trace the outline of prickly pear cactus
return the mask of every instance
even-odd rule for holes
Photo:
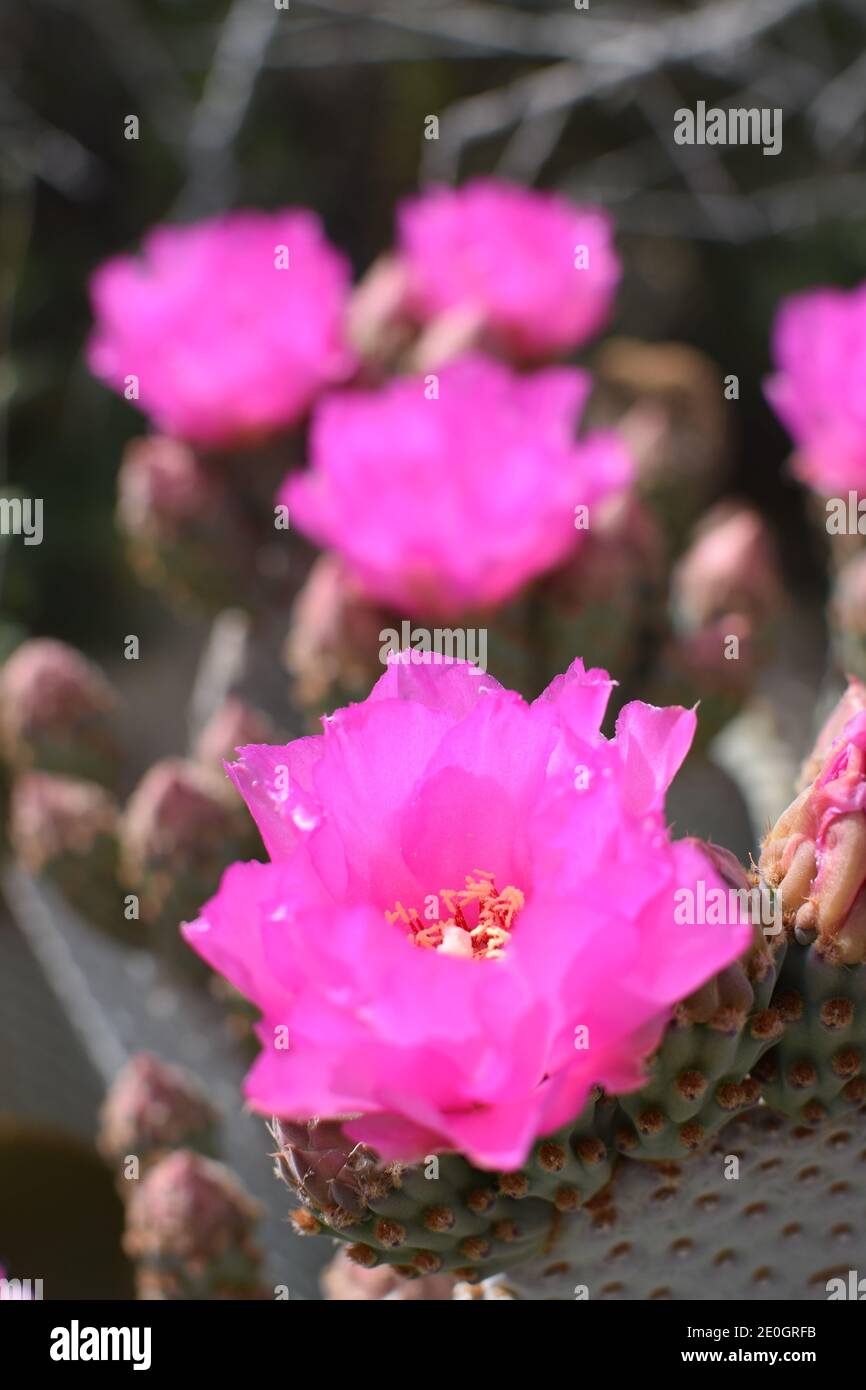
[[[684,1003],[650,1062],[650,1079],[639,1092],[614,1098],[597,1092],[573,1125],[536,1143],[523,1169],[502,1174],[477,1170],[455,1153],[431,1157],[426,1164],[380,1166],[371,1151],[346,1139],[338,1122],[274,1123],[276,1170],[302,1200],[291,1218],[298,1234],[330,1233],[363,1266],[389,1265],[407,1279],[446,1270],[458,1278],[457,1299],[688,1298],[710,1299],[824,1298],[826,1280],[849,1267],[857,1240],[866,1240],[866,1209],[852,1202],[866,1157],[866,1083],[858,1077],[866,1011],[866,967],[832,967],[794,938],[757,936],[751,951]]]
[[[755,945],[742,962],[736,962],[680,1007],[649,1064],[649,1080],[640,1090],[619,1098],[615,1123],[615,1139],[618,1150],[634,1158],[675,1159],[700,1148],[738,1112],[759,1102],[761,1085],[753,1071],[760,1058],[780,1040],[784,1027],[782,1012],[774,1001],[774,989],[787,948],[785,937],[764,938],[757,927]]]
[[[792,949],[782,969],[776,1003],[784,1020],[784,1031],[777,1047],[758,1064],[756,1072],[768,1104],[790,1116],[814,1124],[827,1115],[845,1114],[866,1099],[866,1080],[860,1075],[866,1046],[866,970],[861,966],[833,965],[814,947]]]
[[[562,1224],[610,1181],[615,1157],[610,1140],[613,1105],[598,1093],[572,1125],[536,1143],[523,1170],[503,1173],[478,1170],[457,1154],[433,1155],[425,1165],[378,1165],[371,1151],[346,1139],[338,1122],[274,1123],[276,1172],[296,1191],[303,1204],[291,1217],[297,1232],[308,1236],[326,1231],[349,1245],[349,1254],[357,1263],[370,1267],[386,1262],[408,1277],[448,1270],[470,1279],[485,1271],[507,1268],[546,1249]]]
[[[456,1286],[456,1299],[609,1300],[625,1299],[724,1300],[824,1300],[828,1281],[854,1268],[866,1241],[866,1209],[858,1199],[866,1155],[866,1105],[851,1111],[847,1120],[829,1120],[816,1129],[799,1125],[762,1106],[733,1120],[702,1154],[674,1163],[623,1163],[613,1183],[541,1254],[497,1277]]]

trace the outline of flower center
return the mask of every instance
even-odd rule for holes
[[[423,918],[416,908],[406,908],[398,900],[394,910],[384,912],[389,924],[403,923],[409,927],[408,940],[416,946],[470,959],[493,959],[502,957],[516,918],[525,903],[524,894],[516,887],[508,886],[500,892],[491,872],[475,870],[473,875],[467,875],[465,889],[443,889],[428,899]],[[444,905],[447,919],[441,915],[440,904]]]

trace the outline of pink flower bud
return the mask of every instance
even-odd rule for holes
[[[118,522],[127,539],[130,559],[140,579],[148,585],[166,590],[171,598],[187,604],[217,608],[244,598],[255,584],[256,538],[217,463],[207,462],[189,446],[172,438],[154,436],[132,441],[126,448],[118,478]]]
[[[231,696],[216,710],[202,729],[195,743],[193,754],[195,761],[219,775],[221,783],[225,781],[230,800],[234,804],[237,794],[225,778],[223,763],[232,760],[245,744],[279,741],[273,721],[263,712],[237,696]]]
[[[386,611],[369,600],[337,556],[327,553],[318,558],[294,604],[285,649],[285,664],[295,683],[295,696],[305,708],[320,713],[340,703],[365,696],[382,669],[379,659],[380,632],[393,623]]]
[[[253,1236],[260,1211],[230,1169],[189,1150],[179,1150],[161,1158],[135,1187],[128,1202],[124,1250],[136,1264],[139,1295],[142,1299],[255,1298],[263,1295],[258,1279],[262,1256]]]
[[[0,720],[6,753],[13,765],[22,769],[30,767],[109,782],[114,780],[119,750],[113,725],[118,699],[101,670],[72,647],[52,639],[40,638],[24,641],[0,668]]]
[[[380,362],[391,360],[406,343],[412,332],[406,309],[407,278],[405,269],[394,256],[384,255],[377,259],[363,277],[352,294],[349,305],[347,331],[350,343],[364,359]]]
[[[849,718],[826,752],[816,779],[806,787],[783,813],[764,841],[759,866],[765,882],[779,891],[784,911],[803,941],[815,940],[815,949],[831,964],[860,964],[866,957],[866,720],[866,710],[861,709]],[[827,724],[838,723],[838,711]],[[842,698],[850,704],[851,691]]]
[[[236,857],[249,858],[256,850],[255,838],[240,806],[228,805],[218,775],[186,759],[164,759],[151,767],[129,800],[121,821],[121,861],[123,877],[141,897],[141,917],[152,928],[158,949],[185,964],[194,962],[178,936],[179,923],[194,914],[202,895],[214,891],[224,868]]]
[[[98,784],[47,773],[33,772],[17,777],[12,790],[9,815],[10,838],[14,854],[30,872],[50,879],[86,921],[124,940],[130,936],[123,914],[123,891],[118,878],[118,842],[119,807],[114,797]]]
[[[841,735],[845,726],[854,715],[866,709],[866,685],[856,677],[849,677],[847,688],[832,710],[819,732],[812,750],[804,761],[798,782],[798,790],[803,791],[818,777],[822,765],[836,738]]]
[[[675,623],[680,630],[687,632],[699,631],[729,615],[740,614],[757,630],[777,614],[782,600],[781,583],[773,540],[763,518],[751,507],[729,498],[706,513],[695,529],[691,545],[674,568],[672,579],[672,601]]]
[[[100,1114],[99,1149],[109,1162],[119,1168],[126,1156],[133,1155],[148,1167],[168,1150],[189,1147],[208,1153],[212,1151],[219,1118],[193,1077],[181,1069],[170,1065],[147,1053],[140,1053],[133,1056],[116,1078],[107,1095]],[[121,1182],[121,1191],[131,1191],[129,1182]]]

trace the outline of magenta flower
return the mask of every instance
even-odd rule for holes
[[[288,479],[281,494],[294,525],[322,545],[337,551],[370,598],[413,614],[450,616],[498,604],[571,553],[587,532],[576,528],[575,508],[596,503],[631,480],[631,461],[616,437],[607,433],[579,442],[573,437],[591,385],[587,374],[575,368],[549,368],[523,377],[493,361],[473,355],[443,368],[438,378],[398,379],[377,391],[330,396],[314,413],[310,473]]]
[[[233,865],[198,920],[183,928],[189,944],[261,1009],[261,1051],[245,1090],[255,1110],[290,1117],[349,1117],[347,1132],[389,1160],[456,1148],[484,1167],[517,1167],[536,1136],[553,1131],[579,1111],[593,1082],[618,1092],[639,1085],[643,1059],[657,1041],[674,1005],[747,947],[751,927],[675,926],[675,893],[703,881],[722,886],[700,849],[670,842],[664,819],[664,794],[694,735],[695,712],[633,703],[623,709],[611,742],[598,732],[613,682],[601,670],[585,671],[579,660],[531,705],[464,663],[409,663],[404,654],[393,659],[367,700],[324,719],[324,733],[283,747],[249,746],[229,770],[257,821],[272,862]]]
[[[613,248],[611,222],[602,209],[577,207],[557,195],[529,190],[491,179],[478,179],[460,189],[438,188],[402,205],[398,213],[397,247],[408,279],[408,307],[422,322],[453,310],[476,313],[488,335],[505,350],[521,357],[533,358],[572,350],[596,334],[609,318],[621,267]]]
[[[776,370],[766,383],[766,396],[798,447],[794,465],[797,475],[822,494],[831,495],[839,489],[866,488],[866,283],[851,291],[820,289],[791,297],[782,304],[773,329],[773,354]]]
[[[91,371],[119,391],[138,391],[138,405],[160,432],[208,445],[227,444],[289,427],[302,417],[319,390],[349,375],[354,364],[343,333],[350,277],[348,262],[327,240],[316,215],[300,209],[273,213],[242,211],[190,225],[158,227],[145,238],[142,257],[118,256],[103,264],[92,277],[91,293],[96,323],[87,351]]]

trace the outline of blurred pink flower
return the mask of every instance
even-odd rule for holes
[[[576,427],[590,389],[590,376],[575,368],[555,367],[519,377],[503,364],[472,355],[441,369],[437,399],[427,399],[426,378],[398,379],[375,392],[337,394],[324,401],[313,416],[310,472],[288,479],[281,493],[293,524],[322,545],[337,551],[369,597],[416,615],[456,616],[470,609],[497,605],[571,553],[587,533],[575,527],[575,507],[594,504],[631,481],[631,459],[613,433],[575,440]]]
[[[103,264],[92,277],[91,292],[96,322],[88,348],[89,368],[120,392],[129,376],[138,377],[138,404],[158,430],[205,445],[227,444],[288,427],[302,417],[319,390],[350,375],[354,362],[344,336],[350,272],[346,259],[327,241],[318,218],[308,211],[287,209],[273,213],[242,211],[186,226],[159,226],[145,238],[142,258],[120,255]]]
[[[397,249],[408,277],[408,307],[422,322],[453,310],[478,313],[489,335],[505,349],[521,357],[537,357],[567,351],[581,345],[601,329],[609,318],[621,268],[613,247],[610,218],[599,208],[578,208],[558,195],[530,190],[493,179],[477,179],[459,189],[437,188],[403,204],[398,213]]]
[[[819,289],[791,297],[782,304],[773,328],[773,354],[776,371],[766,382],[766,395],[797,446],[794,468],[801,479],[826,496],[840,489],[866,487],[866,283],[851,291]]]
[[[598,731],[613,683],[603,671],[586,671],[579,660],[531,705],[464,663],[413,663],[395,656],[367,700],[324,719],[324,733],[283,747],[249,746],[230,770],[261,831],[272,862],[233,865],[198,920],[183,928],[188,942],[262,1010],[262,1050],[245,1087],[254,1108],[286,1117],[346,1117],[345,1130],[388,1160],[456,1148],[484,1167],[517,1167],[537,1135],[553,1131],[579,1112],[594,1082],[620,1093],[641,1083],[642,1065],[677,1003],[746,948],[752,928],[674,925],[675,892],[703,882],[721,883],[695,845],[670,843],[664,819],[664,794],[693,739],[695,712],[631,703],[621,712],[613,741]]]

